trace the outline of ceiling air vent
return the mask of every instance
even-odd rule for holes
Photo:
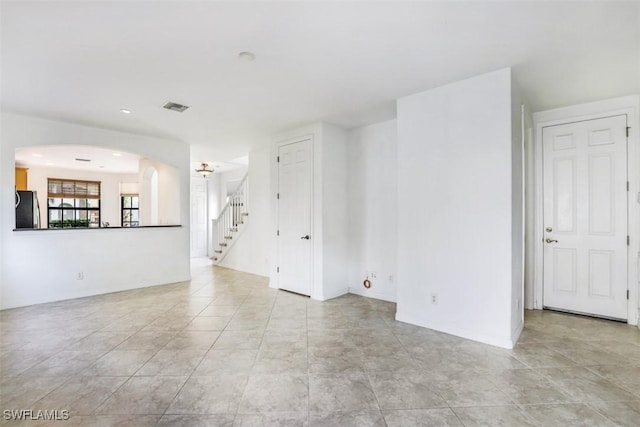
[[[89,159],[79,158],[75,158],[76,161],[83,162],[91,162],[91,160]]]
[[[188,109],[189,107],[184,105],[172,102],[168,102],[162,107],[164,108],[173,111],[179,112],[181,113]]]

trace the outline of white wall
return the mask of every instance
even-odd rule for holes
[[[533,128],[532,119],[525,116],[526,121],[525,126],[525,168],[526,172],[525,177],[525,284],[524,309],[534,309],[535,295],[534,291],[535,285],[535,245],[534,241],[535,229],[535,168],[534,159],[535,153],[534,149]]]
[[[313,288],[311,297],[318,300],[326,300],[348,293],[347,273],[346,262],[347,239],[346,228],[348,224],[346,190],[347,179],[346,175],[347,137],[346,132],[339,128],[321,122],[311,126],[313,145],[313,229],[312,236],[314,260],[313,265]],[[306,134],[303,132],[298,132],[298,136]]]
[[[397,146],[397,120],[392,120],[356,129],[349,131],[348,154],[348,281],[350,293],[396,302],[396,286],[394,280],[396,274],[397,174],[396,154]],[[367,272],[374,272],[378,278],[369,278],[372,288],[366,289],[363,285]]]
[[[137,182],[138,176],[134,174],[125,174],[103,173],[87,171],[82,171],[48,167],[30,166],[28,169],[28,189],[32,191],[37,191],[40,208],[42,229],[47,227],[47,206],[48,178],[57,178],[96,181],[101,182],[101,199],[100,201],[101,223],[108,222],[111,227],[117,227],[121,225],[120,197],[120,184],[124,183]]]
[[[189,249],[189,146],[182,143],[13,114],[3,113],[1,120],[0,209],[2,213],[0,227],[0,244],[2,248],[1,271],[0,308],[14,307],[187,280],[190,276]],[[166,228],[12,231],[15,225],[14,201],[14,151],[18,147],[52,145],[88,145],[132,152],[166,163],[179,171],[180,200],[178,204],[182,227]],[[75,280],[78,272],[84,272],[84,280]]]
[[[217,242],[213,242],[213,235],[212,220],[216,220],[219,217],[227,202],[227,196],[229,189],[229,181],[241,180],[249,171],[248,167],[244,166],[233,170],[225,172],[217,172],[206,177],[208,182],[207,189],[208,217],[208,241],[210,242],[208,256],[211,257],[215,256],[214,250],[219,249]],[[201,175],[192,172],[192,179],[202,179]]]
[[[208,182],[208,201],[209,205],[210,219],[217,219],[221,213],[227,202],[227,198],[230,182],[241,180],[249,171],[249,167],[242,167],[233,170],[221,173],[217,172],[211,175],[207,178]],[[192,177],[195,179],[201,179],[203,178],[199,175]]]
[[[234,192],[237,188],[240,182],[248,172],[248,166],[244,166],[224,173],[222,182],[221,182],[223,190],[221,197],[225,198]]]
[[[241,228],[242,232],[223,260],[221,266],[264,276],[270,276],[269,262],[271,245],[270,167],[270,147],[250,151],[248,172],[249,178],[249,197],[248,216],[245,220],[245,225]],[[244,176],[244,170],[240,170],[236,175]],[[236,179],[233,174],[228,174],[231,180]]]
[[[208,252],[207,256],[211,257],[215,255],[214,250],[218,249],[217,243],[213,242],[213,235],[212,220],[217,218],[218,214],[223,206],[220,196],[220,184],[221,174],[214,174],[207,176],[207,205],[208,221],[207,226]],[[191,179],[203,179],[201,178],[193,177],[193,174]]]
[[[513,183],[511,103],[511,76],[508,68],[399,99],[398,104],[398,150],[397,154],[398,182],[397,319],[471,339],[508,348],[514,345],[512,333],[513,252],[514,216]],[[437,295],[437,304],[430,302],[433,295]]]
[[[323,266],[322,299],[331,298],[348,293],[347,272],[348,242],[348,168],[347,158],[348,154],[347,145],[348,139],[347,132],[341,128],[330,124],[322,123],[322,200],[322,210]]]
[[[6,150],[7,154],[5,155],[4,145],[1,127],[0,129],[0,308],[3,307],[3,292],[1,291],[4,281],[4,247],[3,240],[4,242],[3,232],[6,222],[5,217],[10,216],[15,222],[15,214],[11,215],[5,215],[5,209],[2,203],[2,198],[8,197],[5,187],[2,183],[7,177],[6,171],[10,168],[5,167],[5,160],[8,156],[14,163],[14,167],[15,169],[15,152],[11,153],[10,150]],[[10,190],[15,191],[15,170],[14,169],[13,188],[9,187]]]
[[[512,211],[511,236],[512,240],[512,262],[511,269],[512,273],[511,286],[511,341],[515,344],[524,327],[524,302],[525,294],[524,290],[525,276],[525,159],[525,148],[524,144],[525,136],[525,127],[530,124],[527,106],[517,83],[511,74],[511,160],[512,174],[511,189]]]
[[[178,168],[169,165],[155,159],[144,158],[139,161],[139,173],[138,177],[140,184],[140,225],[173,225],[181,223],[181,213],[179,200],[181,200],[181,187],[180,172]],[[156,190],[152,189],[148,181],[148,175],[150,170],[155,170],[157,174],[157,185]],[[156,210],[156,214],[153,214],[154,209]]]
[[[179,169],[161,162],[156,162],[156,166],[158,173],[158,219],[160,225],[181,224],[181,206],[179,202],[181,199],[181,188],[182,184]],[[189,199],[190,187],[189,175],[186,176],[187,184],[185,187],[187,190],[186,198]]]

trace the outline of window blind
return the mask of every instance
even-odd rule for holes
[[[100,188],[101,182],[63,179],[48,178],[48,198],[72,198],[95,199],[100,199],[101,192]]]

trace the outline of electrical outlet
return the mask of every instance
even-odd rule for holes
[[[82,272],[78,272],[76,276],[76,279],[79,280],[84,280],[84,273]]]
[[[436,293],[432,293],[431,296],[431,304],[436,305],[438,304],[438,294]]]

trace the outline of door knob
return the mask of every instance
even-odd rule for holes
[[[557,240],[553,240],[553,239],[548,238],[544,240],[547,242],[545,243],[551,243],[558,242]]]
[[[301,237],[301,239],[308,240],[310,239],[310,236],[308,235],[304,235],[306,236]]]

